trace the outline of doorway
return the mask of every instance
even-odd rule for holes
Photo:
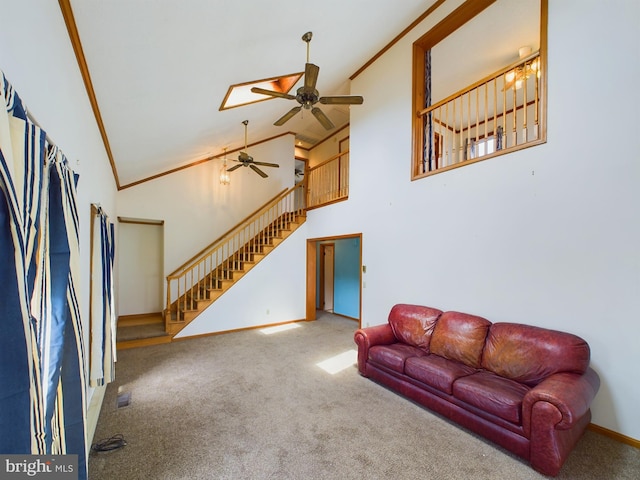
[[[118,316],[138,315],[162,312],[163,308],[163,290],[164,222],[152,220],[132,219],[119,217],[118,284]]]
[[[306,309],[306,320],[316,320],[316,310],[325,310],[360,322],[361,314],[362,280],[362,234],[352,234],[339,236],[307,239],[307,248]]]

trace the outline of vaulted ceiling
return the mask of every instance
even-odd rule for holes
[[[221,111],[220,106],[230,85],[302,72],[306,61],[307,45],[301,38],[306,31],[313,31],[309,60],[320,67],[317,87],[321,95],[358,94],[350,91],[349,78],[437,1],[405,0],[398,2],[386,0],[277,0],[271,3],[260,0],[59,0],[76,49],[81,47],[85,73],[90,79],[101,120],[120,187],[220,154],[226,149],[233,150],[242,147],[244,142],[243,120],[248,120],[249,144],[291,132],[306,149],[348,123],[350,106],[323,105],[322,109],[337,127],[330,132],[305,110],[280,128],[272,123],[298,103],[279,98]]]
[[[299,103],[279,97],[226,110],[219,110],[230,86],[304,72],[308,46],[301,38],[308,31],[314,32],[309,47],[309,61],[320,67],[317,88],[321,96],[359,94],[351,90],[350,79],[425,14],[441,6],[445,0],[321,0],[277,0],[273,3],[260,0],[58,0],[81,68],[118,185],[118,189],[197,163],[243,148],[245,137],[243,121],[248,120],[248,140],[250,144],[289,134],[296,135],[296,144],[308,149],[348,124],[351,106],[318,104],[336,127],[327,131],[307,109],[279,127],[272,124]],[[499,23],[493,13],[465,25],[464,31],[440,44],[433,57],[434,65],[446,64],[433,79],[433,91],[448,94],[517,59],[517,48],[525,44],[538,49],[539,1],[499,2]],[[302,78],[291,88],[291,94],[304,83]]]

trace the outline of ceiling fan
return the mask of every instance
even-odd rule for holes
[[[295,100],[301,105],[293,108],[283,116],[273,124],[280,127],[303,109],[309,110],[324,127],[325,129],[330,130],[334,128],[334,125],[321,109],[314,105],[319,102],[322,104],[358,105],[363,103],[363,96],[326,96],[320,97],[316,87],[319,71],[319,67],[309,62],[309,46],[312,36],[312,32],[307,32],[302,36],[302,40],[307,43],[307,61],[305,65],[304,81],[304,85],[297,89],[297,93],[295,96],[290,94],[268,90],[257,87],[252,87],[251,92],[291,100]]]
[[[232,160],[240,163],[231,167],[226,172],[231,172],[243,166],[245,167],[249,167],[263,178],[267,178],[268,176],[265,172],[260,169],[257,165],[263,166],[274,167],[278,168],[280,166],[274,163],[258,162],[254,161],[252,157],[247,153],[247,130],[248,120],[244,120],[243,123],[245,127],[245,144],[244,151],[241,151],[239,155],[237,160]]]

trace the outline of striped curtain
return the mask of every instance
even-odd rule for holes
[[[76,190],[77,177],[58,148],[47,141],[45,132],[30,120],[20,99],[0,70],[0,246],[2,253],[0,268],[0,296],[2,332],[0,339],[0,451],[7,454],[78,454],[79,478],[86,479],[86,372],[82,328],[76,287],[79,283],[79,247]]]
[[[94,387],[104,385],[111,382],[115,379],[116,344],[116,321],[114,301],[114,282],[113,278],[114,262],[114,225],[100,206],[92,204],[91,256],[91,314],[90,323],[91,327],[90,385]]]

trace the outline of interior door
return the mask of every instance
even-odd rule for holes
[[[334,260],[335,256],[334,243],[328,244],[321,244],[320,253],[320,309],[329,312],[333,312],[334,308]]]

